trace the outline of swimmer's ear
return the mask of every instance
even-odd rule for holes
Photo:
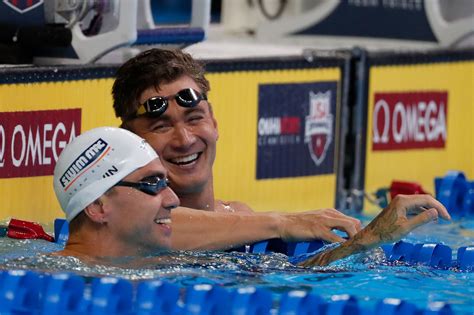
[[[88,216],[91,221],[101,224],[105,222],[105,213],[104,209],[103,204],[100,198],[87,206],[84,210],[85,214]]]

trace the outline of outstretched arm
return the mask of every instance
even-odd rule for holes
[[[255,213],[226,213],[196,210],[182,207],[178,207],[172,211],[172,248],[180,250],[224,250],[272,238],[281,238],[285,241],[302,241],[320,239],[331,241],[339,241],[343,239],[330,231],[334,228],[344,231],[352,238],[360,229],[360,222],[333,209],[327,209],[295,213],[279,213],[275,212]]]
[[[419,226],[436,219],[440,216],[445,219],[449,220],[451,219],[445,207],[439,202],[429,195],[409,195],[411,196],[398,195],[392,201],[370,224],[352,238],[342,244],[338,247],[319,254],[301,263],[302,266],[323,266],[337,260],[378,246],[384,243],[396,241],[400,239],[414,229]],[[408,218],[406,214],[414,214],[414,217]]]

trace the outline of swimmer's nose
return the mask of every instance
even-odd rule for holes
[[[163,191],[162,193],[164,194],[163,198],[162,207],[169,211],[179,206],[180,202],[178,197],[170,187],[166,187]]]
[[[193,132],[186,127],[181,126],[177,126],[174,128],[173,139],[173,144],[175,147],[184,148],[191,147],[189,146],[193,145],[196,140],[196,138]]]

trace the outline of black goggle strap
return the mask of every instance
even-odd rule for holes
[[[202,100],[207,100],[207,95],[204,93],[200,93],[192,89],[184,89],[175,94],[174,97],[178,105],[190,108],[196,106]],[[157,96],[149,99],[137,109],[136,115],[139,116],[147,113],[151,114],[156,113],[160,114],[164,112],[163,107],[166,111],[166,108],[168,101],[172,96],[165,97]],[[156,110],[151,108],[150,103],[158,101],[162,102]]]
[[[147,194],[152,195],[157,195],[159,191],[160,191],[168,187],[169,182],[167,178],[160,178],[158,181],[154,182],[136,182],[120,181],[116,184],[113,186],[121,186],[134,188]]]

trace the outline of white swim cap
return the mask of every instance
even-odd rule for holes
[[[92,203],[118,182],[129,174],[159,157],[151,146],[142,138],[124,129],[112,127],[100,127],[83,133],[66,146],[59,157],[54,170],[54,190],[68,221],[70,221],[75,217],[87,206]]]

